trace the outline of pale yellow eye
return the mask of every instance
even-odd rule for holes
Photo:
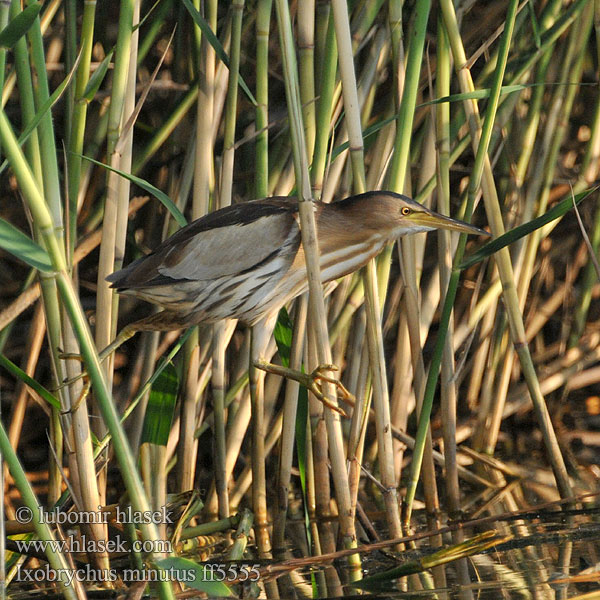
[[[403,207],[401,210],[401,214],[404,216],[408,216],[413,211],[408,207]]]

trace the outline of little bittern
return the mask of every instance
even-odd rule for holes
[[[169,330],[233,317],[251,326],[307,289],[306,265],[301,239],[297,202],[295,198],[275,197],[232,205],[208,214],[176,232],[150,254],[135,261],[125,268],[110,275],[107,279],[117,291],[133,295],[158,305],[165,310],[130,326],[136,330]],[[314,202],[318,237],[322,282],[334,280],[358,269],[379,253],[387,243],[403,235],[441,228],[479,235],[489,235],[485,231],[463,222],[439,214],[400,194],[380,190],[352,196],[335,203]]]

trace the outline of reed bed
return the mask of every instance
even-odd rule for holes
[[[522,597],[567,598],[589,590],[590,578],[576,572],[599,561],[597,538],[564,534],[549,550],[535,543],[537,506],[554,512],[569,531],[597,526],[600,392],[600,207],[596,190],[600,160],[600,12],[593,0],[497,1],[308,1],[124,0],[118,3],[64,0],[22,3],[0,2],[0,181],[4,199],[0,215],[0,447],[4,493],[0,562],[0,597],[57,594],[69,599],[141,594],[159,598],[210,596],[335,597],[365,588],[473,599],[485,585],[517,590]],[[126,325],[155,310],[139,300],[117,296],[105,278],[154,247],[185,223],[230,204],[273,195],[297,196],[310,290],[279,313],[274,338],[261,323],[251,329],[232,321],[164,333],[146,332],[129,340],[104,362],[98,355]],[[480,251],[485,241],[443,232],[405,237],[357,273],[325,286],[320,285],[312,199],[330,202],[376,188],[394,191],[488,230],[497,243]],[[345,416],[319,402],[298,372],[309,373],[328,364],[321,391]],[[259,369],[250,358],[256,355],[296,373],[290,378]],[[338,378],[351,395],[340,395],[331,377]]]

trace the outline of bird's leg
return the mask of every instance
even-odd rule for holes
[[[110,344],[100,351],[98,356],[101,363],[122,345],[140,331],[170,331],[191,325],[178,314],[168,311],[161,311],[125,326]],[[83,371],[78,375],[70,379],[66,380],[61,384],[60,388],[70,385],[81,378],[86,377],[87,373]],[[80,354],[62,353],[58,356],[63,359],[72,359],[83,360]]]
[[[97,354],[100,362],[101,363],[120,347],[124,343],[129,339],[134,336],[138,330],[134,329],[136,322],[125,327],[110,344]],[[87,377],[87,372],[84,370],[74,377],[64,380],[58,389],[68,386],[83,378]],[[60,353],[59,358],[67,360],[70,359],[83,361],[83,357],[79,354],[73,353]]]
[[[330,377],[325,375],[326,372],[339,370],[337,366],[329,364],[317,366],[312,372],[308,374],[300,371],[269,363],[262,360],[257,360],[254,364],[259,369],[297,381],[306,388],[320,401],[327,407],[343,416],[347,416],[345,412],[339,407],[331,403],[324,394],[319,381],[326,381],[335,385],[341,398],[345,400],[354,400],[353,396],[338,379]]]
[[[91,386],[91,382],[89,379],[84,382],[81,390],[75,403],[68,409],[60,412],[63,415],[72,414],[76,412],[81,404],[87,397],[89,393]],[[73,382],[77,380],[77,378],[73,378]]]

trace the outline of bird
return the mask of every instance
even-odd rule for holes
[[[132,295],[161,307],[161,311],[125,327],[101,355],[107,355],[137,331],[178,329],[204,323],[213,323],[226,319],[237,319],[251,327],[250,360],[249,371],[252,420],[252,446],[257,449],[252,461],[254,482],[264,482],[264,463],[262,447],[264,440],[264,401],[257,369],[270,370],[260,359],[266,348],[279,308],[308,289],[307,267],[302,243],[298,203],[294,198],[273,197],[234,204],[209,213],[179,230],[150,253],[106,278],[117,292]],[[437,213],[406,196],[389,191],[372,191],[348,197],[333,203],[313,202],[319,252],[320,274],[323,283],[340,278],[357,270],[382,251],[387,244],[404,235],[442,228],[471,234],[488,235],[485,231],[467,223]],[[328,376],[335,365],[322,365],[309,374],[289,369],[274,372],[299,381],[331,410],[344,415],[344,411],[321,390],[317,382],[325,380],[334,384],[342,393],[347,392],[340,382]],[[264,513],[264,489],[253,485],[253,500],[257,515]],[[219,497],[219,511],[227,515],[226,482],[220,481],[223,495]],[[225,438],[224,419],[220,420],[219,433],[216,437]],[[226,464],[222,450],[219,462]],[[258,529],[266,535],[264,526]]]
[[[163,310],[128,326],[123,338],[141,330],[170,330],[235,318],[252,327],[308,289],[306,265],[302,244],[297,200],[289,197],[273,197],[234,204],[209,213],[177,231],[149,254],[108,276],[107,280],[117,292],[137,297],[159,306]],[[438,229],[444,229],[478,235],[489,235],[486,231],[462,221],[439,214],[404,195],[389,191],[370,191],[330,203],[314,201],[322,283],[334,280],[357,270],[382,251],[386,245],[404,235]]]

